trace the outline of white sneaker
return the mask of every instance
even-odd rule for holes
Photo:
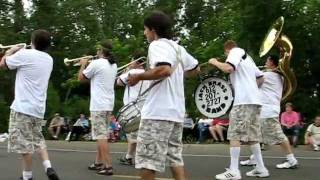
[[[264,177],[268,177],[270,176],[269,172],[266,168],[263,170],[259,170],[256,168],[254,168],[254,169],[246,173],[246,176],[253,177],[258,177],[262,178]]]
[[[247,159],[249,160],[240,161],[240,165],[245,166],[253,166],[257,164],[255,160],[253,159]]]
[[[314,151],[320,151],[320,149],[318,145],[314,145]]]
[[[216,175],[215,178],[218,180],[240,180],[241,178],[241,174],[239,170],[235,171],[233,171],[227,168],[226,171],[226,172]]]
[[[288,161],[282,162],[284,163],[278,164],[277,163],[276,168],[281,169],[294,169],[298,168],[298,162],[297,160],[292,162],[291,162],[287,160]]]
[[[6,138],[1,137],[0,140],[1,143],[6,141],[8,139]]]

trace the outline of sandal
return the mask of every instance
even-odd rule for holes
[[[90,170],[102,170],[103,168],[103,163],[94,163],[88,166],[89,171]]]
[[[106,167],[97,172],[97,174],[102,175],[107,175],[108,176],[113,175],[113,168],[111,167]]]

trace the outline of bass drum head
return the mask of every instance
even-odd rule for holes
[[[201,84],[200,83],[196,89],[194,96],[197,108],[200,112],[200,113],[209,118],[216,118],[226,114],[232,105],[233,101],[233,95],[232,90],[228,82],[222,79],[214,77],[209,77],[205,79],[204,79]]]

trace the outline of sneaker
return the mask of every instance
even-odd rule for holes
[[[291,162],[287,160],[286,161],[280,164],[278,164],[277,163],[276,168],[281,169],[294,169],[298,168],[298,161]]]
[[[269,172],[266,168],[263,170],[259,170],[256,168],[254,168],[254,169],[246,173],[246,176],[253,177],[258,177],[262,178],[271,176],[270,175]]]
[[[314,149],[312,150],[316,151],[320,151],[320,149],[318,145],[314,145]]]
[[[119,159],[120,163],[120,164],[125,165],[131,165],[129,166],[134,165],[134,163],[133,158],[126,158],[125,156]]]
[[[241,174],[239,170],[235,171],[229,170],[231,169],[226,169],[226,172],[216,175],[215,178],[219,180],[240,180],[241,178]]]
[[[249,160],[240,161],[240,165],[245,166],[255,166],[257,164],[255,160],[253,159],[247,159]]]
[[[59,180],[59,178],[57,174],[53,168],[47,168],[47,169],[46,173],[49,180]]]
[[[20,177],[19,180],[23,180],[23,177]],[[34,180],[31,178],[27,179],[30,180]]]
[[[99,170],[103,169],[104,165],[103,163],[94,163],[88,166],[89,171],[90,170]]]
[[[102,175],[110,176],[113,175],[113,168],[111,167],[106,167],[97,172],[97,174]]]

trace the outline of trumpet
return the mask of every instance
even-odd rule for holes
[[[9,49],[13,47],[20,46],[22,46],[22,48],[30,48],[31,47],[30,43],[28,46],[26,43],[18,43],[18,44],[3,46],[5,45],[0,44],[0,49]]]
[[[99,57],[96,55],[94,56],[90,55],[89,56],[85,56],[77,58],[71,59],[65,58],[64,60],[64,64],[67,66],[71,66],[69,65],[73,64],[73,66],[80,66],[80,63],[81,59],[89,59],[88,63],[89,61],[89,63],[93,60],[97,59]]]
[[[127,67],[128,67],[134,63],[141,61],[142,62],[138,65],[143,65],[147,62],[146,61],[147,58],[143,56],[144,57],[141,57],[130,62],[118,68],[117,71],[118,71],[117,75],[119,75],[126,71]]]

